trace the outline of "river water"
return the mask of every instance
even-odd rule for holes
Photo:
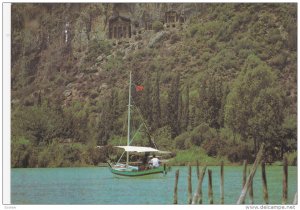
[[[119,177],[110,173],[107,167],[95,167],[91,168],[49,168],[27,169],[11,169],[11,200],[12,204],[172,204],[176,169],[180,170],[178,188],[178,204],[187,204],[187,167],[172,167],[170,172],[164,177],[162,174],[143,177],[131,178]],[[224,166],[224,172],[225,180],[224,184],[225,198],[225,204],[235,204],[241,192],[242,180],[242,166]],[[266,169],[269,198],[269,204],[280,204],[282,195],[282,179],[283,169],[279,166],[267,166]],[[294,195],[297,190],[297,167],[289,167],[288,172],[288,202],[292,203]],[[212,174],[214,202],[216,204],[220,204],[220,167],[211,166]],[[254,193],[254,202],[257,204],[263,204],[261,173],[260,168],[256,172],[253,185]],[[203,184],[203,199],[204,203],[208,203],[207,188],[208,182],[206,173]],[[193,194],[197,186],[196,167],[192,167],[192,180]],[[249,203],[248,196],[245,204]]]

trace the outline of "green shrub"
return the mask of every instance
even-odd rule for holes
[[[203,142],[202,146],[205,150],[206,151],[208,156],[213,156],[211,157],[217,156],[217,155],[219,152],[220,147],[223,146],[224,146],[224,142],[219,142],[221,141],[215,138],[211,139],[208,139]]]
[[[11,161],[12,167],[28,167],[29,165],[30,156],[32,151],[32,146],[29,140],[24,137],[17,137],[12,140],[11,151]]]
[[[244,37],[240,39],[239,38],[236,42],[235,40],[235,48],[237,52],[242,49],[252,49],[254,47],[254,43],[252,39],[248,37]]]
[[[143,60],[147,57],[153,56],[155,53],[153,52],[154,51],[148,48],[144,48],[140,50],[139,50],[135,53],[134,54],[134,58],[138,60]]]
[[[208,156],[203,148],[195,147],[192,148],[188,150],[181,150],[176,152],[176,157],[172,158],[169,163],[171,164],[178,165],[187,165],[188,163],[195,164],[198,159],[200,164],[215,165],[219,165],[221,161],[224,161],[224,163],[228,163],[228,161],[226,158],[222,157],[213,158]]]
[[[283,67],[285,65],[287,58],[288,57],[284,54],[283,53],[279,54],[275,56],[270,60],[270,64],[278,67],[279,68]]]
[[[208,52],[204,52],[201,57],[202,61],[207,62],[212,56],[212,54]]]
[[[179,149],[187,149],[186,146],[186,142],[189,141],[191,137],[190,136],[189,132],[185,132],[178,136],[174,139],[176,148]]]
[[[194,37],[197,32],[198,32],[199,28],[199,26],[195,24],[191,26],[189,32],[191,37]]]
[[[188,63],[190,58],[190,54],[188,53],[182,53],[179,58],[178,60],[179,60],[181,64],[185,64],[184,65]]]
[[[208,141],[212,139],[217,137],[217,134],[215,129],[209,127],[209,125],[205,123],[203,123],[193,129],[191,132],[191,141],[194,145],[201,146],[204,141]]]
[[[236,53],[231,49],[223,49],[214,56],[212,56],[210,60],[208,62],[208,67],[210,71],[223,75],[226,73],[227,75],[229,71],[231,71],[235,72],[238,68],[238,60],[236,56]]]
[[[162,150],[170,150],[175,146],[174,143],[175,142],[172,138],[171,140],[171,133],[170,128],[169,126],[165,126],[156,130],[153,134],[154,139],[157,146]]]
[[[174,79],[175,75],[173,72],[165,72],[165,73],[161,75],[161,78],[162,84],[169,84],[172,80],[173,77]]]
[[[243,144],[239,144],[237,145],[227,145],[227,149],[226,147],[227,152],[227,156],[229,161],[234,162],[239,162],[243,160],[247,160],[251,162],[253,162],[253,161],[255,157],[252,154],[254,153],[248,148],[251,148],[247,145]]]
[[[282,40],[282,39],[279,29],[270,29],[269,33],[271,34],[268,36],[267,36],[269,44],[273,44],[277,43],[277,42]]]
[[[93,100],[94,99],[98,96],[98,92],[96,90],[92,90],[90,94],[90,96]]]
[[[221,140],[222,141],[227,142],[228,144],[235,143],[233,144],[237,143],[240,143],[241,141],[241,136],[239,134],[235,133],[230,129],[226,127],[225,128],[221,128],[219,131],[219,137]]]
[[[102,54],[107,55],[109,55],[111,51],[112,47],[111,43],[109,41],[105,40],[101,40],[93,39],[88,44],[88,50],[85,59],[86,62],[95,62],[96,58],[100,55]]]
[[[294,152],[290,153],[288,153],[286,154],[288,162],[288,165],[297,166],[297,151]]]
[[[83,145],[79,143],[73,143],[75,144],[66,145],[64,149],[65,149],[64,155],[64,159],[67,160],[72,163],[79,162],[81,161],[83,152],[84,150]]]
[[[243,58],[241,59],[246,59],[249,55],[253,54],[253,51],[249,49],[240,49],[238,53],[238,57]]]
[[[288,27],[288,33],[287,46],[288,46],[290,50],[296,50],[297,48],[297,24],[293,22],[291,23],[289,23],[287,29]]]
[[[45,148],[39,153],[38,158],[38,166],[41,167],[48,167],[49,164],[51,160],[51,155],[48,149],[46,148]]]
[[[189,58],[191,55],[193,56],[197,55],[199,51],[199,47],[197,45],[193,45],[191,46],[190,47],[188,52],[186,52],[186,53]]]
[[[155,32],[159,32],[159,31],[163,30],[164,27],[162,22],[158,21],[154,21],[153,24],[153,29]]]
[[[178,34],[172,34],[170,37],[170,44],[174,44],[182,39],[180,37]]]
[[[117,71],[121,70],[122,64],[122,59],[119,57],[110,57],[104,66],[104,68],[108,71],[114,71],[119,70]]]
[[[217,42],[215,38],[210,38],[212,39],[209,39],[207,43],[210,48],[214,50],[216,49],[216,46]]]

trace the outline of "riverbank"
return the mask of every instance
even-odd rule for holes
[[[205,165],[210,166],[218,166],[223,161],[225,166],[241,166],[243,161],[233,162],[229,161],[227,157],[223,156],[218,156],[214,157],[208,156],[204,149],[200,148],[192,148],[188,150],[178,150],[173,152],[177,155],[171,158],[161,156],[161,160],[166,160],[166,164],[170,166],[188,166],[186,165],[196,166],[198,160],[198,164],[201,166]],[[104,162],[100,162],[95,164],[88,164],[83,161],[70,162],[70,161],[64,162],[62,161],[57,164],[53,163],[47,166],[43,166],[37,165],[34,167],[26,167],[29,168],[58,168],[81,167],[106,167],[108,163]],[[288,165],[293,166],[297,166],[297,153],[288,153],[286,154],[288,161]],[[275,166],[281,166],[283,161],[275,161],[272,163],[266,163]],[[11,167],[14,168],[27,168],[25,167]]]

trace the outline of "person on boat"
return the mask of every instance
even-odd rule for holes
[[[147,166],[149,153],[147,151],[144,156],[143,156],[141,160],[142,164],[139,166],[139,170],[146,170],[150,167]]]
[[[152,167],[153,168],[159,167],[160,165],[160,161],[157,157],[156,159],[156,155],[154,153],[153,157],[149,162],[149,163]]]

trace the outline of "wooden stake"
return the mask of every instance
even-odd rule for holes
[[[243,168],[242,183],[242,190],[244,187],[246,182],[247,172],[247,160],[244,160],[243,163]],[[242,204],[245,204],[245,201],[243,201]]]
[[[192,173],[191,165],[189,165],[188,170],[188,204],[191,204],[192,202],[192,181],[191,183],[192,178],[191,171]]]
[[[250,175],[248,177],[244,187],[239,198],[237,202],[237,204],[242,204],[244,201],[249,187],[251,182],[252,182],[254,176],[257,168],[262,159],[264,148],[264,144],[263,142],[258,153],[255,161],[251,169]]]
[[[242,180],[243,178],[242,187],[243,188],[246,182],[247,172],[247,160],[244,160],[243,163],[243,175]]]
[[[293,205],[297,205],[298,203],[298,196],[296,191],[294,198]]]
[[[287,203],[288,195],[288,164],[286,156],[285,156],[283,160],[283,191],[282,200],[282,204],[286,204]]]
[[[199,179],[199,172],[200,174],[199,167],[199,161],[197,159],[196,166],[196,170],[198,181]]]
[[[253,188],[253,180],[252,180],[249,187],[249,194],[250,200],[250,204],[254,204]],[[250,168],[249,170],[249,175],[250,173]]]
[[[212,181],[212,171],[210,170],[208,170],[208,193],[209,203],[212,204],[213,204],[213,196]]]
[[[220,188],[221,202],[219,203],[224,204],[224,163],[222,160],[221,164],[220,175]]]
[[[199,176],[197,189],[194,195],[193,199],[192,204],[202,204],[202,184],[206,169],[206,166],[204,166],[204,167],[201,171],[200,175]]]
[[[267,182],[265,168],[265,163],[263,160],[261,164],[262,172],[262,176],[263,192],[263,197],[265,204],[269,204],[268,195]]]
[[[176,170],[175,179],[174,195],[174,202],[172,203],[177,204],[178,202],[177,187],[178,185],[179,171],[180,170]]]

